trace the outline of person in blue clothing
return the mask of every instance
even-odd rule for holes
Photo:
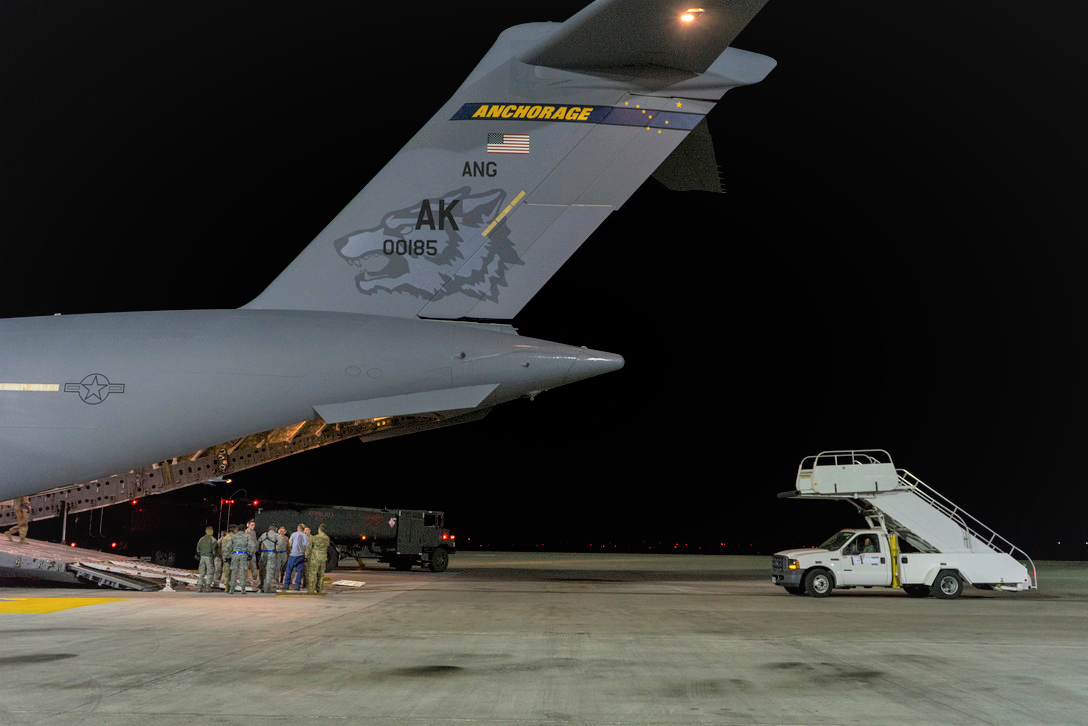
[[[296,532],[290,536],[290,553],[288,559],[284,583],[284,591],[297,590],[301,589],[303,578],[303,567],[306,552],[309,542],[309,537],[305,532],[306,526],[300,522]],[[294,582],[296,572],[298,576],[298,583]]]

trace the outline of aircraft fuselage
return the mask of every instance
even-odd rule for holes
[[[317,412],[330,423],[415,413],[484,408],[621,367],[622,357],[518,336],[509,326],[451,323],[328,312],[241,309],[100,314],[0,320],[0,451],[0,499],[95,478],[177,456],[248,434],[314,418]]]

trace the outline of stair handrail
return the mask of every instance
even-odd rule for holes
[[[1033,561],[1026,552],[966,511],[906,469],[896,469],[901,484],[911,489],[923,499],[943,513],[963,528],[971,536],[984,544],[994,551],[1013,556],[1013,552],[1018,552],[1031,564],[1032,572],[1033,588],[1037,589],[1037,571]],[[967,516],[977,527],[989,533],[989,538],[985,539],[985,533],[976,532],[968,524],[961,515]],[[994,539],[1000,540],[1008,549],[1008,553],[994,544]]]

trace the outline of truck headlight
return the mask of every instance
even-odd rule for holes
[[[790,570],[796,570],[800,568],[798,560],[794,559],[789,559],[787,562],[787,568]]]

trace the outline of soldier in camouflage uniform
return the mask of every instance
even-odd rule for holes
[[[262,592],[271,593],[275,591],[277,558],[275,553],[277,538],[277,529],[275,525],[271,525],[266,533],[262,534],[257,542],[259,567],[262,581]]]
[[[260,570],[258,564],[257,554],[260,548],[258,546],[258,538],[255,521],[251,519],[247,523],[244,533],[251,542],[253,548],[249,550],[252,554],[247,564],[248,577],[251,585],[256,589],[260,589]]]
[[[234,534],[228,527],[228,531],[224,533],[219,540],[219,555],[215,577],[215,581],[225,590],[229,577],[231,557],[231,538]]]
[[[230,539],[232,556],[230,576],[227,589],[228,594],[232,594],[236,585],[240,586],[242,595],[246,593],[247,581],[247,573],[250,561],[255,549],[255,544],[244,531],[237,531],[237,526],[232,526],[233,535]]]
[[[19,533],[19,543],[26,543],[31,508],[28,497],[22,496],[15,500],[16,524],[5,532],[9,540],[14,542],[12,533]]]
[[[222,569],[221,539],[217,539],[213,557],[213,567],[212,586],[213,588],[221,582]]]
[[[321,524],[318,529],[318,533],[311,538],[307,550],[306,578],[307,592],[312,594],[323,592],[323,582],[328,549],[331,544],[331,540],[326,533],[326,524]]]
[[[308,571],[306,563],[307,561],[309,550],[309,543],[312,537],[311,527],[305,526],[303,532],[306,536],[306,550],[304,554],[304,563],[300,571],[300,578],[299,589],[301,590],[307,587],[307,579],[306,575]]]
[[[218,550],[218,544],[213,535],[214,529],[208,525],[205,530],[205,535],[197,542],[196,551],[199,559],[198,578],[199,592],[211,591],[214,581],[214,558]]]
[[[277,566],[276,573],[276,582],[281,585],[284,585],[284,575],[287,562],[290,543],[286,533],[286,528],[282,525],[277,532],[276,553]]]

